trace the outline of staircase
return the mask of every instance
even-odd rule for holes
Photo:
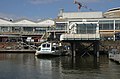
[[[42,40],[46,41],[50,35],[51,34],[47,32],[43,34],[41,38]]]

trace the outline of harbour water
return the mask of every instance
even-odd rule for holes
[[[97,60],[92,56],[83,57],[79,57],[73,58],[69,56],[59,57],[40,58],[35,57],[34,54],[28,53],[20,54],[22,53],[1,53],[0,56],[0,79],[119,79],[120,77],[120,65],[114,62],[110,61],[106,55],[101,55],[99,59]]]

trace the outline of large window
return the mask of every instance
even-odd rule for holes
[[[89,24],[78,24],[77,27],[77,33],[80,34],[92,34],[96,33],[96,30],[97,24],[91,24],[93,23]]]
[[[115,23],[115,28],[116,30],[120,30],[120,20],[116,20]]]
[[[56,30],[65,30],[67,24],[65,23],[56,23]]]
[[[16,26],[14,27],[12,27],[12,31],[15,32],[20,32],[21,31],[21,27],[19,26],[20,27]]]
[[[36,27],[35,30],[36,31],[34,32],[45,33],[47,28],[41,27]]]
[[[100,30],[114,30],[114,21],[112,20],[101,20],[100,22],[99,20],[99,24]]]
[[[85,24],[78,24],[77,27],[77,33],[80,34],[86,34],[88,32],[86,30],[87,28]]]
[[[33,27],[23,27],[24,32],[25,31],[29,31],[27,32],[33,31]]]

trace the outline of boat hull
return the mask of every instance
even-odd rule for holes
[[[68,49],[64,49],[66,48],[63,46],[59,46],[58,44],[50,42],[44,42],[46,43],[42,43],[38,48],[36,51],[35,55],[56,55],[57,56],[68,55]],[[69,51],[70,51],[70,50],[69,49]]]
[[[56,56],[60,55],[58,56],[62,55],[62,52],[60,51],[48,51],[50,52],[46,51],[47,52],[43,51],[36,51],[35,55],[58,55]]]

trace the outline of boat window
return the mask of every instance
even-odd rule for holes
[[[50,44],[47,44],[47,47],[50,47]]]
[[[46,47],[46,44],[43,44],[42,47]]]

